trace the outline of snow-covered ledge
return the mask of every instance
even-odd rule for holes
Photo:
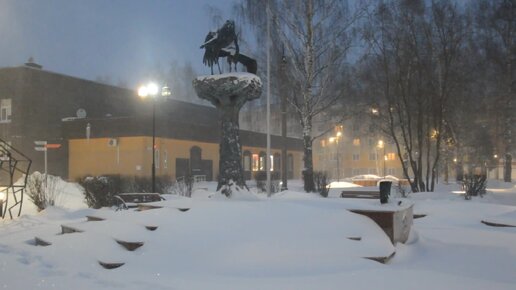
[[[231,195],[231,188],[242,189],[247,189],[245,182],[241,160],[241,149],[239,137],[239,111],[246,102],[260,97],[262,89],[262,83],[260,78],[254,74],[246,73],[228,73],[218,75],[200,76],[193,80],[193,86],[198,96],[202,99],[210,101],[221,113],[221,137],[220,144],[219,177],[217,191],[222,190],[227,196]]]

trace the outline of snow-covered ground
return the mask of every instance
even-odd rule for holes
[[[301,182],[290,181],[289,190],[275,195],[269,199],[262,195],[242,195],[230,200],[214,195],[214,183],[205,183],[189,198],[167,196],[167,200],[159,203],[162,208],[139,212],[86,209],[77,196],[77,188],[70,184],[65,190],[71,195],[60,204],[41,212],[27,209],[22,217],[0,222],[0,288],[7,289],[311,289],[516,289],[516,227],[492,227],[482,224],[482,220],[516,225],[516,184],[491,182],[487,196],[467,201],[461,196],[452,192],[458,189],[456,185],[439,186],[437,192],[412,194],[402,204],[413,203],[415,213],[428,215],[415,220],[408,243],[393,246],[380,228],[368,218],[346,211],[351,207],[381,207],[378,200],[323,198],[302,192]],[[114,241],[144,242],[143,246],[130,253]],[[126,263],[119,268],[108,271],[99,265],[98,261]],[[387,256],[394,251],[395,255],[387,265],[363,258]],[[63,224],[83,231],[79,233],[60,234]],[[53,244],[45,247],[33,245],[35,236]],[[103,221],[86,221],[86,215],[101,217]],[[382,207],[396,208],[397,203],[392,202]],[[158,226],[157,230],[149,231],[144,226]]]

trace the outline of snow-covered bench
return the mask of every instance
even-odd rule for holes
[[[133,208],[139,207],[137,206],[142,203],[156,202],[160,201],[165,200],[160,194],[156,193],[123,193],[114,196],[115,201],[115,205],[117,208],[117,210]]]
[[[341,193],[340,197],[343,198],[361,198],[374,199],[378,199],[380,198],[380,194],[379,190],[343,190]]]

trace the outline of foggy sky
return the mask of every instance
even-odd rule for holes
[[[166,68],[173,61],[181,63],[189,60],[199,72],[208,74],[209,70],[202,65],[202,51],[199,47],[208,31],[217,28],[209,14],[207,4],[220,9],[224,18],[230,18],[230,9],[232,0],[41,0],[0,0],[0,67],[23,65],[31,56],[47,70],[92,80],[98,77],[109,77],[113,83],[125,82],[132,88],[138,85],[156,67]]]

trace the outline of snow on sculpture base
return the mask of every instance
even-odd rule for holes
[[[260,78],[254,74],[246,73],[225,73],[227,74],[204,76],[197,77],[193,82],[194,89],[200,98],[210,101],[221,113],[221,130],[219,172],[219,177],[217,191],[223,189],[223,193],[229,197],[234,190],[231,189],[234,183],[240,190],[247,189],[245,182],[241,160],[241,149],[239,137],[239,112],[243,105],[248,101],[256,99],[260,97],[262,89],[262,83]]]

